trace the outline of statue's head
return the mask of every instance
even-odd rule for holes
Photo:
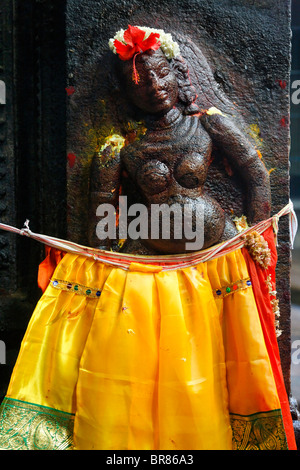
[[[161,50],[154,51],[150,50],[136,56],[134,65],[132,59],[121,64],[122,74],[124,78],[124,82],[127,93],[132,102],[143,111],[150,114],[163,114],[169,111],[176,103],[178,96],[178,88],[177,79],[169,63],[164,54]],[[138,77],[137,83],[133,79],[135,72]]]
[[[143,111],[150,114],[166,114],[175,104],[178,97],[178,85],[176,76],[170,65],[169,60],[179,55],[179,49],[178,44],[173,41],[170,34],[166,34],[160,30],[153,30],[149,28],[141,28],[129,26],[128,30],[117,33],[114,39],[111,39],[109,44],[113,51],[119,55],[122,75],[127,93],[132,102]]]

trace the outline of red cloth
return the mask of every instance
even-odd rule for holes
[[[277,252],[274,237],[273,228],[269,227],[263,234],[264,239],[268,242],[269,247],[271,251],[271,264],[268,269],[264,269],[257,264],[251,257],[247,249],[243,248],[242,251],[248,267],[248,271],[251,279],[254,294],[259,314],[265,340],[271,364],[279,398],[281,404],[283,419],[289,450],[297,450],[292,419],[290,409],[290,405],[285,386],[281,365],[280,354],[277,339],[275,325],[275,316],[271,303],[272,297],[270,297],[269,291],[266,280],[269,275],[271,275],[272,284],[274,288],[276,284],[276,278],[275,271],[277,260]]]
[[[50,247],[46,246],[45,250],[46,252],[46,257],[42,263],[40,263],[38,273],[38,285],[44,293],[54,272],[57,266],[63,257],[64,257],[65,253],[57,249]]]

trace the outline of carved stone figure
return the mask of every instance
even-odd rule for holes
[[[173,204],[192,205],[194,219],[201,204],[204,213],[204,249],[230,238],[237,233],[235,224],[218,202],[205,191],[204,186],[212,156],[213,149],[216,145],[243,181],[247,202],[247,214],[248,225],[253,224],[270,217],[271,201],[269,175],[255,148],[235,123],[226,115],[213,107],[205,110],[206,97],[200,93],[191,84],[188,65],[180,55],[169,60],[160,47],[158,50],[149,49],[141,53],[137,53],[128,60],[117,59],[123,89],[131,103],[142,112],[146,133],[139,139],[124,146],[119,154],[112,154],[111,147],[107,147],[103,154],[95,156],[91,167],[90,232],[90,246],[107,248],[113,246],[100,241],[95,234],[96,216],[96,207],[103,203],[112,203],[117,205],[123,170],[126,171],[128,194],[134,202],[139,201],[147,206],[149,217],[149,238],[144,240],[127,240],[121,250],[134,253],[185,253],[187,241],[183,233],[181,239],[175,238],[172,221],[170,239],[151,239],[151,206],[165,204],[171,207]],[[198,80],[207,80],[207,76]],[[202,73],[207,74],[205,67]],[[104,158],[107,165],[102,164]]]

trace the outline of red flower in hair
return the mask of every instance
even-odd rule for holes
[[[156,40],[160,37],[159,33],[151,33],[148,38],[144,40],[145,35],[146,33],[137,27],[131,26],[129,25],[127,30],[124,33],[124,38],[125,44],[120,41],[116,39],[114,42],[116,49],[117,54],[119,55],[120,59],[125,61],[131,59],[135,54],[143,52],[150,49],[155,50],[159,49],[161,42]]]

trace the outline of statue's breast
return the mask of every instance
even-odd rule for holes
[[[136,175],[136,179],[139,186],[146,194],[157,194],[165,190],[175,181],[184,188],[191,189],[197,188],[203,185],[205,181],[207,173],[207,160],[206,156],[194,152],[192,153],[187,152],[187,154],[181,155],[176,155],[176,158],[172,158],[166,159],[166,155],[164,154],[164,161],[152,159],[143,163],[138,170]]]
[[[206,178],[208,165],[207,162],[207,156],[194,152],[180,158],[178,163],[175,167],[173,172],[175,180],[184,188],[193,189],[202,186],[204,183]]]
[[[142,165],[137,172],[136,179],[139,186],[145,193],[152,194],[157,194],[165,190],[170,185],[172,176],[169,166],[165,163],[161,161],[157,160],[150,160]]]
[[[212,149],[212,143],[210,137],[204,129],[199,121],[193,118],[183,120],[179,128],[166,131],[154,132],[148,132],[140,141],[128,146],[121,156],[126,169],[141,190],[146,195],[153,195],[161,193],[171,187],[176,186],[180,192],[180,187],[186,189],[194,189],[202,187],[207,177],[208,166]]]

